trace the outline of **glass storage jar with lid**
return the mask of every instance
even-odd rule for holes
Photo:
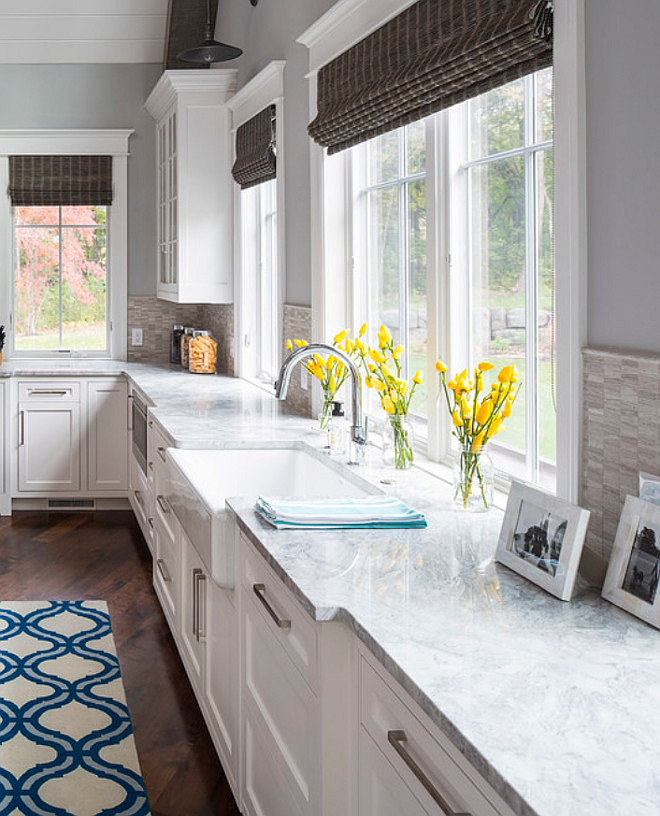
[[[181,339],[184,332],[184,328],[183,324],[175,324],[170,335],[170,363],[175,364],[181,364]]]
[[[217,354],[217,343],[207,330],[195,330],[189,344],[189,369],[191,373],[210,374],[214,374],[216,370]]]
[[[185,327],[181,339],[181,355],[180,362],[183,367],[188,368],[189,366],[189,345],[194,331],[193,327]]]

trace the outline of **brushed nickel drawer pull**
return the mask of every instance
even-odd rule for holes
[[[291,629],[291,621],[289,620],[280,618],[265,598],[265,585],[262,583],[257,583],[253,585],[253,591],[270,616],[279,628],[286,629]]]
[[[70,392],[67,390],[51,390],[29,389],[29,396],[58,396],[62,397],[66,396]]]
[[[143,501],[141,493],[139,490],[134,490],[134,495],[136,500],[141,507],[143,507]]]
[[[166,500],[162,495],[157,495],[157,502],[160,508],[164,514],[168,514],[170,512],[170,508]]]
[[[165,449],[166,448],[161,447],[157,447],[157,451],[159,455],[163,462],[166,462]]]
[[[165,582],[170,583],[172,579],[166,567],[163,559],[159,558],[156,563],[157,563],[157,567],[162,577]]]
[[[155,529],[154,528],[154,521],[152,517],[148,518],[148,524],[151,530]]]
[[[204,619],[204,628],[202,625],[202,599],[200,589],[200,584],[206,581],[206,575],[201,571],[197,578],[198,598],[198,613],[197,636],[198,641],[205,641],[206,638],[205,621]]]
[[[23,446],[25,443],[25,413],[22,409],[19,413],[19,431],[20,435],[19,442],[19,446]]]
[[[404,747],[407,742],[407,736],[403,730],[391,730],[387,732],[388,741],[399,755],[404,762],[434,801],[446,816],[472,816],[468,813],[458,813],[452,809],[425,774],[417,763]]]

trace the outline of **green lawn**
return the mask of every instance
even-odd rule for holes
[[[105,323],[79,325],[68,327],[64,327],[62,348],[74,350],[104,350],[107,344],[106,337],[106,327]],[[25,336],[17,335],[15,339],[15,347],[17,351],[41,351],[56,350],[60,348],[58,330],[53,330],[35,335]]]

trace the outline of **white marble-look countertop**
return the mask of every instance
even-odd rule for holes
[[[658,816],[660,809],[660,632],[601,599],[596,591],[579,586],[571,603],[561,602],[492,560],[502,516],[496,509],[485,515],[466,515],[452,508],[447,485],[416,469],[396,476],[393,486],[381,483],[394,474],[370,465],[359,474],[425,512],[430,523],[426,530],[368,531],[283,531],[270,528],[246,501],[232,500],[228,505],[244,531],[313,618],[346,623],[520,816]],[[99,376],[123,373],[154,403],[150,410],[179,447],[209,448],[269,445],[301,440],[318,446],[311,420],[287,414],[286,408],[262,389],[231,378],[197,376],[155,365],[69,361],[63,364],[17,362],[0,366],[0,376]]]

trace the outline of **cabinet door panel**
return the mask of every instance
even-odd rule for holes
[[[193,686],[198,692],[202,692],[205,663],[207,608],[206,610],[207,580],[202,562],[190,541],[181,528],[180,533],[182,545],[181,550],[181,612],[180,616],[181,626],[182,658]]]
[[[127,391],[126,382],[88,382],[88,406],[89,416],[88,439],[89,463],[89,491],[121,491],[127,489],[128,473],[128,433],[125,410]]]
[[[76,403],[52,403],[44,402],[37,405],[21,405],[19,416],[19,491],[75,492],[80,490],[80,406]]]
[[[154,546],[155,556],[153,568],[153,580],[155,589],[161,605],[175,638],[178,638],[178,631],[180,608],[180,537],[176,528],[173,533],[163,524],[160,514],[156,512],[154,522]]]
[[[208,631],[206,669],[206,693],[208,706],[212,716],[211,730],[214,741],[223,761],[226,773],[234,782],[237,778],[238,726],[239,694],[238,689],[239,668],[238,663],[238,624],[236,608],[232,602],[233,590],[222,589],[210,581],[207,591],[208,607]]]
[[[439,815],[441,811],[437,808],[431,811],[425,810],[387,760],[364,729],[360,727],[359,742],[359,797],[358,816],[404,816],[423,816],[430,813]]]
[[[272,633],[266,619],[266,614],[248,594],[245,598],[243,611],[244,629],[243,637],[244,647],[243,680],[244,712],[247,717],[249,711],[264,733],[263,746],[257,746],[257,750],[267,748],[276,756],[276,768],[287,780],[286,787],[303,813],[314,814],[319,810],[318,776],[320,759],[318,753],[317,701],[304,679]],[[258,761],[247,757],[246,762]]]

